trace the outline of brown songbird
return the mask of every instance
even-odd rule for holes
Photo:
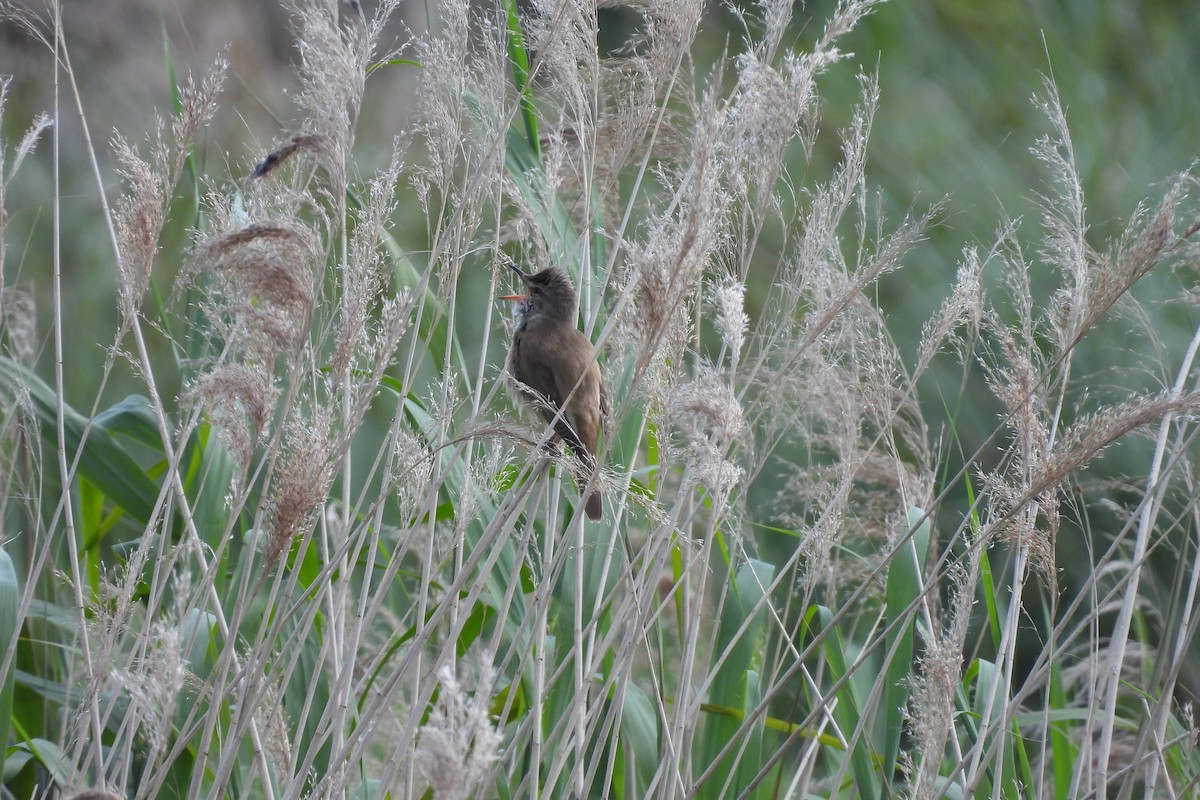
[[[516,302],[514,313],[516,325],[508,361],[508,370],[520,385],[518,389],[525,400],[534,406],[547,423],[551,423],[561,408],[562,412],[554,426],[556,437],[565,441],[591,474],[597,469],[597,451],[602,423],[607,413],[607,396],[592,343],[575,325],[577,296],[565,273],[553,267],[531,275],[510,264],[525,286],[527,293],[501,297]],[[586,498],[584,507],[589,519],[600,520],[602,511],[601,495],[594,488]],[[579,480],[580,490],[584,489],[587,477]]]

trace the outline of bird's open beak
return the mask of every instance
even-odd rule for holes
[[[527,283],[529,276],[525,273],[511,261],[507,262],[507,265],[517,274],[521,281]],[[526,294],[514,294],[512,295],[501,296],[500,299],[519,302],[527,299],[528,295]]]

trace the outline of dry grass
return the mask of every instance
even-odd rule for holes
[[[1082,375],[1077,349],[1094,331],[1138,319],[1137,287],[1151,273],[1196,268],[1194,174],[1182,174],[1109,245],[1094,244],[1064,107],[1051,81],[1037,100],[1050,131],[1033,149],[1047,173],[1040,232],[1006,222],[991,249],[968,248],[908,362],[875,295],[954,201],[884,220],[868,187],[867,148],[880,99],[877,79],[863,75],[836,171],[820,181],[805,171],[821,129],[819,79],[844,57],[843,40],[878,3],[841,1],[806,53],[788,45],[793,3],[771,0],[742,13],[739,52],[702,71],[693,52],[705,5],[691,0],[634,4],[644,23],[625,53],[600,57],[594,4],[539,1],[510,20],[503,9],[442,0],[431,30],[396,39],[393,0],[368,8],[326,0],[291,0],[296,123],[236,169],[205,158],[204,127],[222,117],[223,56],[205,79],[179,81],[175,111],[144,144],[125,133],[97,146],[59,15],[2,3],[3,18],[53,50],[62,99],[85,121],[79,141],[95,167],[95,210],[105,221],[120,321],[106,347],[105,382],[121,364],[135,374],[143,396],[108,409],[102,385],[82,415],[64,397],[64,345],[72,335],[60,260],[51,279],[52,380],[35,377],[30,295],[3,283],[4,514],[20,535],[0,552],[0,629],[10,637],[0,709],[9,748],[5,791],[41,797],[101,784],[126,797],[674,797],[1187,795],[1200,777],[1189,719],[1174,694],[1192,674],[1197,513],[1191,481],[1194,352],[1161,347],[1162,391],[1123,390],[1119,370]],[[567,463],[540,425],[515,421],[495,354],[507,339],[507,314],[496,305],[511,262],[564,268],[580,293],[580,327],[599,344],[613,407],[601,454],[605,519],[584,520]],[[952,469],[954,433],[921,402],[920,381],[948,361],[1004,409],[990,440]],[[376,172],[360,172],[355,141],[373,75],[420,68],[424,87],[413,119]],[[1129,466],[1123,529],[1091,528],[1087,508],[1110,495],[1092,485],[1094,462],[1142,433],[1154,443],[1150,466]],[[1094,573],[1066,595],[1054,568],[1064,529],[1086,531]],[[0,165],[0,235],[10,177],[49,134],[55,160],[64,132],[40,117]],[[1175,585],[1154,586],[1149,558],[1175,546]],[[402,241],[397,219],[417,206],[426,241]],[[55,237],[71,235],[55,205]]]

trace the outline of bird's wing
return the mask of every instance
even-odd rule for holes
[[[571,398],[570,406],[555,425],[555,432],[578,454],[594,454],[598,442],[597,429],[600,423],[591,409],[599,408],[601,399],[595,395],[601,392],[598,367],[590,340],[575,328],[566,328],[549,348],[544,337],[517,336],[514,342],[514,377],[537,395],[532,397],[542,418],[548,423],[555,419],[557,409],[562,409],[567,398]]]
[[[563,436],[578,454],[577,442],[588,455],[594,455],[597,449],[599,428],[604,414],[603,410],[606,400],[594,349],[589,339],[577,330],[571,329],[569,335],[576,340],[575,346],[566,348],[569,354],[556,373],[557,390],[556,395],[562,398],[571,398],[567,418],[577,435],[572,437]]]
[[[564,396],[559,389],[552,363],[552,356],[537,338],[519,335],[514,339],[512,364],[514,377],[538,395],[532,399],[544,402],[548,400],[556,409],[561,407]],[[548,422],[553,417],[553,413],[539,404],[539,411]]]

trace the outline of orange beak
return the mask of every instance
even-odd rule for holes
[[[500,296],[500,299],[518,302],[522,301],[528,298],[528,294],[514,294],[510,295]],[[518,276],[523,282],[527,282],[527,275],[518,267],[509,261],[508,265]]]

